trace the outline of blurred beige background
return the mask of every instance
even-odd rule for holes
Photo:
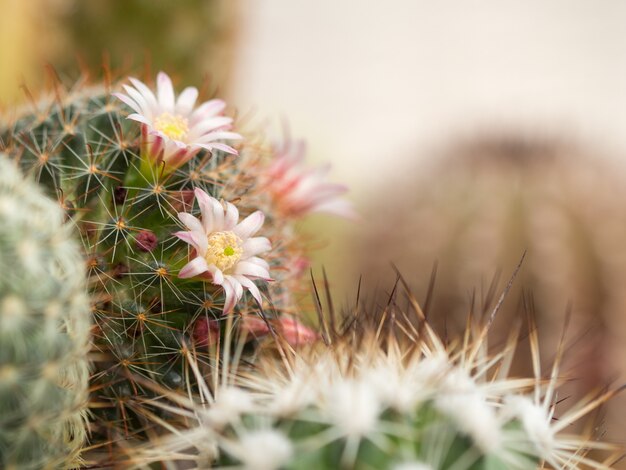
[[[320,160],[332,159],[338,178],[351,180],[356,196],[365,195],[370,181],[401,172],[403,159],[416,156],[416,148],[424,148],[457,132],[471,132],[478,126],[497,125],[520,126],[531,129],[552,128],[572,132],[617,149],[626,149],[626,2],[582,0],[520,1],[497,0],[437,1],[395,0],[387,3],[358,0],[289,0],[250,0],[241,9],[241,39],[238,46],[232,98],[241,107],[256,105],[266,116],[287,116],[294,133],[307,136],[311,142],[311,154]]]
[[[568,135],[589,143],[605,155],[626,155],[626,2],[582,0],[520,1],[499,0],[437,1],[395,0],[387,3],[358,0],[289,0],[250,0],[240,10],[241,31],[236,51],[234,79],[230,99],[243,109],[255,107],[265,116],[288,119],[293,135],[307,137],[312,161],[333,161],[335,179],[350,183],[353,200],[363,208],[369,198],[385,198],[385,194],[372,194],[371,188],[383,178],[392,180],[408,168],[406,161],[428,157],[431,147],[461,135],[467,136],[482,130],[496,128]],[[334,275],[334,283],[341,296],[355,291],[357,275],[343,260],[347,246],[334,241],[320,259]],[[335,222],[336,238],[350,241],[362,228]]]

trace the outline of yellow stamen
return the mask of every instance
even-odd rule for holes
[[[175,140],[183,140],[189,131],[188,120],[180,115],[172,115],[166,112],[165,112],[156,118],[154,126],[156,130],[160,131],[168,137]]]
[[[242,240],[234,233],[230,231],[218,232],[213,233],[208,236],[208,247],[205,258],[209,265],[213,264],[222,271],[226,273],[235,266],[240,259],[243,253],[242,244]]]

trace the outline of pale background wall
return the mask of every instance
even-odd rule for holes
[[[396,173],[406,158],[414,158],[418,149],[458,131],[467,132],[494,123],[523,126],[530,129],[560,128],[617,149],[626,149],[626,2],[609,0],[531,0],[527,1],[479,0],[449,1],[398,0],[383,2],[360,0],[249,0],[241,3],[242,26],[232,98],[243,108],[256,106],[267,116],[287,116],[294,132],[310,139],[312,158],[332,160],[338,177],[350,180],[356,194],[365,193],[371,180]]]
[[[335,179],[349,183],[357,206],[364,207],[369,197],[386,197],[382,194],[372,194],[371,187],[382,178],[394,179],[412,161],[427,155],[430,147],[458,135],[496,126],[532,132],[557,132],[588,142],[601,153],[615,156],[626,155],[626,2],[609,0],[481,0],[398,0],[383,2],[360,0],[250,0],[241,2],[241,34],[236,51],[235,81],[231,86],[231,100],[242,109],[257,108],[260,114],[278,122],[280,118],[287,118],[293,134],[309,139],[311,161],[333,161]],[[330,232],[331,243],[316,261],[328,267],[340,300],[354,291],[358,275],[345,257],[351,239],[358,236],[359,227],[335,222],[330,230],[324,221],[324,232]]]

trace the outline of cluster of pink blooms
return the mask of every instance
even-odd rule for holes
[[[224,294],[224,314],[231,312],[246,289],[260,305],[262,298],[255,281],[271,281],[268,262],[258,256],[272,249],[268,238],[254,236],[263,226],[264,214],[258,210],[239,222],[239,211],[232,203],[219,201],[197,187],[193,193],[200,209],[200,219],[188,212],[179,212],[178,217],[188,230],[175,233],[177,237],[191,246],[189,260],[179,273],[179,278],[198,278],[222,287]],[[124,85],[125,93],[115,93],[116,97],[135,111],[127,117],[141,123],[141,161],[161,166],[166,174],[186,163],[202,150],[210,152],[217,150],[236,155],[237,150],[223,141],[238,141],[242,136],[231,131],[233,119],[222,114],[226,104],[217,98],[196,106],[199,91],[193,87],[185,88],[177,99],[170,77],[161,71],[157,76],[156,93],[138,79],[130,78],[131,85]],[[282,216],[297,218],[313,212],[324,212],[352,218],[355,214],[349,203],[340,198],[348,189],[344,186],[328,183],[326,179],[329,168],[309,169],[303,167],[304,144],[298,143],[276,151],[277,155],[265,173],[265,180],[261,183],[271,196],[277,210]],[[317,334],[291,318],[283,317],[274,324],[290,344],[303,344],[317,339]],[[255,337],[267,335],[270,331],[266,322],[258,318],[244,317],[243,328]],[[150,250],[155,242],[147,232],[137,244],[143,250]],[[211,326],[206,324],[202,334],[207,335]]]
[[[276,157],[266,172],[265,185],[270,193],[279,212],[286,216],[296,218],[312,213],[326,213],[348,218],[355,218],[356,214],[349,202],[340,197],[349,190],[346,186],[327,182],[327,175],[330,170],[330,166],[318,168],[305,168],[304,159],[306,147],[304,142],[287,143],[283,148],[276,149]]]

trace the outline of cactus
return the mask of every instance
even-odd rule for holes
[[[527,257],[512,297],[519,299],[523,289],[531,293],[542,333],[548,336],[558,336],[570,303],[574,331],[587,331],[571,359],[581,364],[581,389],[587,389],[605,381],[624,363],[624,349],[619,347],[626,338],[622,314],[626,307],[622,286],[626,271],[624,249],[626,212],[623,207],[623,174],[620,168],[575,145],[552,138],[488,135],[446,147],[431,163],[419,169],[418,182],[394,183],[394,191],[382,188],[378,191],[395,195],[387,199],[388,211],[372,206],[370,220],[377,221],[360,246],[353,251],[359,271],[364,273],[384,269],[383,263],[392,261],[403,271],[410,272],[409,281],[416,290],[426,293],[431,269],[416,270],[409,267],[437,265],[436,281],[428,312],[441,328],[445,318],[448,327],[462,327],[465,305],[475,286],[478,305],[481,299],[494,300],[488,285],[500,269],[512,264],[526,251]],[[508,301],[500,315],[511,319],[518,315],[520,303]],[[366,256],[375,247],[378,257]]]
[[[156,94],[135,78],[118,93],[106,86],[80,86],[65,91],[58,82],[53,97],[39,101],[0,126],[0,142],[21,168],[57,199],[81,236],[89,275],[89,287],[94,300],[95,339],[94,344],[95,370],[91,380],[94,419],[92,425],[94,450],[121,439],[145,438],[150,432],[138,402],[155,394],[143,381],[173,389],[189,389],[188,357],[198,322],[210,323],[220,329],[227,318],[237,324],[241,315],[261,315],[271,318],[296,311],[294,280],[301,275],[305,247],[294,228],[295,217],[277,211],[275,198],[289,198],[288,187],[273,197],[266,174],[278,152],[253,134],[243,144],[231,129],[233,120],[221,114],[225,104],[215,98],[195,107],[198,90],[186,87],[176,102],[171,81],[165,73],[158,74]],[[334,188],[315,204],[332,202],[343,189]],[[288,177],[297,177],[297,170],[291,169]],[[315,184],[324,184],[316,175]]]
[[[71,236],[71,227],[64,223],[65,215],[55,202],[46,197],[34,182],[24,180],[18,169],[4,155],[0,155],[0,466],[5,469],[73,468],[79,461],[79,454],[86,437],[86,417],[89,371],[87,357],[89,348],[91,317],[84,270],[79,245]]]
[[[408,311],[390,304],[381,316],[371,308],[357,307],[337,333],[331,322],[325,322],[319,333],[324,340],[301,348],[289,349],[286,340],[278,335],[274,350],[264,350],[254,364],[223,364],[229,370],[220,380],[215,380],[215,371],[198,364],[196,378],[203,393],[201,400],[165,392],[163,400],[146,403],[148,407],[166,408],[179,417],[180,428],[171,433],[167,428],[150,442],[127,453],[125,464],[147,467],[152,461],[173,464],[188,460],[195,468],[230,467],[264,470],[291,469],[414,469],[503,470],[608,468],[620,458],[620,449],[596,440],[595,432],[575,434],[570,426],[615,395],[616,390],[600,394],[576,404],[560,403],[560,366],[565,344],[561,343],[552,369],[541,371],[537,332],[532,323],[530,340],[534,375],[525,379],[509,376],[509,368],[517,345],[520,328],[514,329],[505,345],[488,353],[488,337],[494,316],[472,324],[462,335],[443,341],[429,325],[415,299],[410,294]],[[377,317],[388,318],[379,324],[371,320]]]

